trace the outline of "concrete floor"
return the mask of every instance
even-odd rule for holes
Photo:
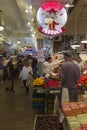
[[[1,84],[0,82],[0,130],[33,130],[34,126],[34,123],[35,115],[39,113],[39,114],[41,113],[34,109],[32,109],[32,97],[31,92],[32,94],[32,89],[30,90],[30,94],[28,96],[25,94],[25,90],[22,86],[22,84],[20,80],[16,80],[15,83],[15,93],[9,91],[7,92],[6,93],[4,84]]]

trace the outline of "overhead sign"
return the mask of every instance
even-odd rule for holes
[[[38,63],[39,62],[44,62],[45,60],[44,50],[43,49],[39,49],[37,52]]]
[[[51,36],[60,34],[60,33],[64,32],[65,29],[64,26],[67,20],[67,13],[65,9],[64,9],[62,5],[57,2],[48,2],[44,4],[38,9],[37,16],[37,21],[39,25],[39,31],[44,34],[47,35]]]

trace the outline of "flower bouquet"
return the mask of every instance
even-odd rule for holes
[[[87,75],[81,75],[77,85],[79,89],[81,92],[79,93],[84,93],[84,91],[87,91]]]

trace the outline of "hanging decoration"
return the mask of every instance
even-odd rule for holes
[[[44,4],[38,9],[37,16],[37,21],[39,25],[39,31],[44,34],[50,36],[54,36],[59,34],[65,31],[65,30],[64,26],[67,20],[67,13],[65,9],[64,9],[62,5],[57,2],[48,2]]]

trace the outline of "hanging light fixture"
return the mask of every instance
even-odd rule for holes
[[[66,8],[74,7],[74,5],[68,1],[66,1],[65,5],[65,9]]]
[[[2,17],[3,12],[2,11],[1,9],[0,12],[0,31],[3,31],[4,29],[4,25]]]
[[[77,49],[78,51],[80,47],[78,34],[77,31],[77,10],[74,10],[73,13],[73,19],[74,31],[74,35],[72,43],[71,48],[76,50]]]
[[[85,37],[85,39],[84,37],[81,41],[81,43],[87,43],[87,33]]]
[[[16,42],[19,44],[22,42],[19,40]]]
[[[77,28],[77,10],[73,10],[73,17],[74,29],[74,35],[73,44],[77,44],[78,43],[78,39]]]
[[[20,36],[19,32],[18,34],[18,37],[17,44],[20,44],[21,42],[19,38]]]

